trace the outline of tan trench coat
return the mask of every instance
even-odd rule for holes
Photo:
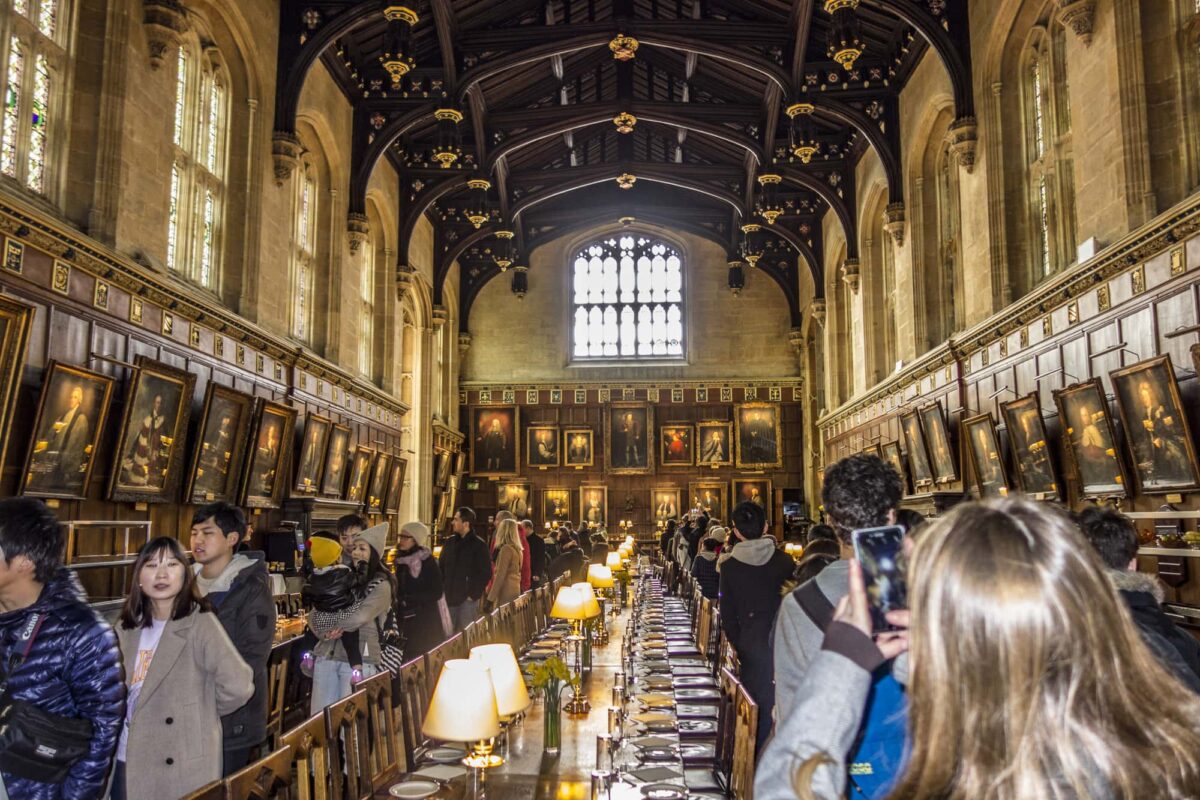
[[[238,653],[214,613],[195,612],[183,619],[168,621],[141,688],[130,726],[126,752],[126,800],[162,800],[179,797],[222,776],[222,717],[245,704],[253,694],[253,672]],[[133,674],[141,632],[118,625],[117,631],[127,678]]]
[[[520,587],[522,552],[516,548],[507,545],[501,547],[496,560],[491,587],[487,595],[487,599],[493,607],[497,607],[517,598],[520,594]]]

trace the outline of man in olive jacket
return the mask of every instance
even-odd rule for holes
[[[259,552],[237,552],[238,544],[246,534],[246,520],[241,509],[228,503],[218,502],[199,508],[192,519],[191,546],[195,560],[196,580],[201,592],[212,604],[220,622],[239,653],[254,672],[254,694],[246,705],[222,717],[223,739],[223,774],[228,775],[248,764],[252,751],[266,740],[267,696],[267,665],[274,642],[276,611],[263,554]]]
[[[487,544],[472,531],[475,515],[472,509],[464,507],[457,510],[451,524],[453,534],[444,543],[439,563],[442,573],[445,598],[455,631],[461,631],[478,616],[480,601],[492,576],[492,566]]]

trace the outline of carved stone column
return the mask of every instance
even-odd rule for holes
[[[277,131],[273,133],[272,154],[274,165],[274,173],[276,185],[280,186],[291,177],[294,170],[299,163],[303,148],[299,139],[295,134]]]
[[[435,330],[442,327],[448,320],[448,311],[443,305],[434,305],[432,312],[432,329]]]
[[[897,246],[903,246],[905,233],[906,219],[905,204],[901,202],[896,202],[888,205],[885,210],[883,228],[892,238]]]
[[[180,45],[182,36],[189,28],[185,9],[179,0],[143,0],[143,23],[146,33],[151,68],[157,70],[164,62],[172,49]]]
[[[976,161],[976,152],[978,140],[978,128],[976,118],[972,116],[959,118],[950,125],[947,134],[949,141],[950,151],[959,165],[963,167],[969,175],[973,172]]]
[[[349,247],[352,254],[357,253],[368,237],[370,228],[366,215],[352,211],[348,216],[347,226],[348,240]]]
[[[1059,18],[1063,25],[1071,28],[1076,35],[1085,46],[1089,46],[1092,40],[1095,6],[1095,0],[1055,0],[1059,10]]]
[[[804,348],[805,338],[801,327],[794,327],[789,330],[788,337],[788,342],[796,358],[798,366],[802,373],[804,369]]]
[[[843,263],[840,269],[841,278],[849,287],[852,292],[857,294],[861,286],[861,275],[860,264],[858,259],[847,258]]]
[[[461,332],[458,337],[458,347],[460,355],[460,358],[465,358],[466,354],[469,350],[472,343],[472,335],[468,332]]]
[[[815,298],[810,305],[810,313],[814,322],[823,327],[825,322],[827,311],[827,306],[825,298]]]
[[[397,264],[396,269],[396,282],[397,300],[402,301],[412,284],[414,278],[415,272],[409,265],[403,264]]]

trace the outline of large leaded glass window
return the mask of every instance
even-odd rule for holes
[[[0,84],[3,88],[3,117],[0,123],[0,173],[38,194],[50,195],[57,176],[53,174],[54,159],[50,156],[61,139],[59,119],[63,118],[62,99],[65,95],[63,77],[66,64],[66,37],[62,21],[67,10],[67,0],[0,0],[0,44],[3,48],[0,60]]]
[[[315,168],[306,165],[299,173],[292,240],[293,244],[292,331],[297,338],[310,343],[312,339],[313,303],[317,205]]]
[[[683,359],[684,355],[684,324],[683,265],[678,251],[666,242],[643,234],[623,233],[588,243],[577,252],[572,262],[572,355],[574,361],[639,360]]]

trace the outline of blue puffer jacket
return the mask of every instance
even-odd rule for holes
[[[62,784],[50,784],[2,775],[11,800],[95,800],[103,796],[125,710],[125,689],[117,640],[110,626],[86,605],[86,596],[74,573],[62,568],[45,586],[38,600],[28,608],[0,614],[0,651],[7,654],[16,644],[26,621],[37,611],[45,615],[28,657],[8,679],[8,689],[14,698],[29,701],[50,713],[91,720],[94,732],[89,755],[77,762]]]

